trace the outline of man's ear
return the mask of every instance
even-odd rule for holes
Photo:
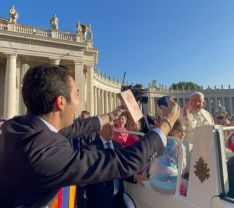
[[[58,110],[63,110],[66,102],[65,98],[63,96],[60,96],[56,97],[56,98],[53,104],[53,107]]]

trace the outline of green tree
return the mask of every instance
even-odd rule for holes
[[[193,90],[198,90],[202,89],[202,86],[199,85],[195,83],[191,82],[179,82],[177,83],[173,83],[170,87],[170,89],[177,90],[177,89],[180,90],[184,89],[185,90],[190,90],[188,89]]]

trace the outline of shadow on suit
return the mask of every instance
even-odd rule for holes
[[[78,208],[123,208],[125,207],[123,197],[124,190],[123,181],[119,180],[120,183],[118,192],[114,195],[114,181],[112,180],[113,181],[108,181],[100,183],[93,184],[78,188],[78,202],[77,201]],[[99,136],[95,137],[97,138],[89,145],[90,148],[93,144],[94,145],[100,150],[105,149],[101,140]],[[120,144],[114,141],[112,141],[115,149],[120,148],[121,148]],[[84,196],[82,200],[81,196],[85,191],[87,199],[84,198]]]

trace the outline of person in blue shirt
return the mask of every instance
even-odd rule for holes
[[[177,120],[169,134],[168,139],[167,145],[163,154],[163,155],[155,159],[152,163],[150,169],[150,182],[153,188],[158,191],[171,194],[175,192],[178,172],[178,169],[179,157],[182,157],[182,167],[184,168],[186,165],[186,154],[184,145],[182,143],[183,140],[185,135],[185,126],[178,120]]]

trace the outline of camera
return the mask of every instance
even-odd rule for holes
[[[121,88],[121,92],[129,89],[131,90],[136,100],[136,101],[140,101],[141,103],[146,104],[148,103],[148,98],[147,96],[143,96],[146,91],[144,89],[143,85],[139,84],[135,84],[137,85],[132,86],[134,85],[123,85]]]

